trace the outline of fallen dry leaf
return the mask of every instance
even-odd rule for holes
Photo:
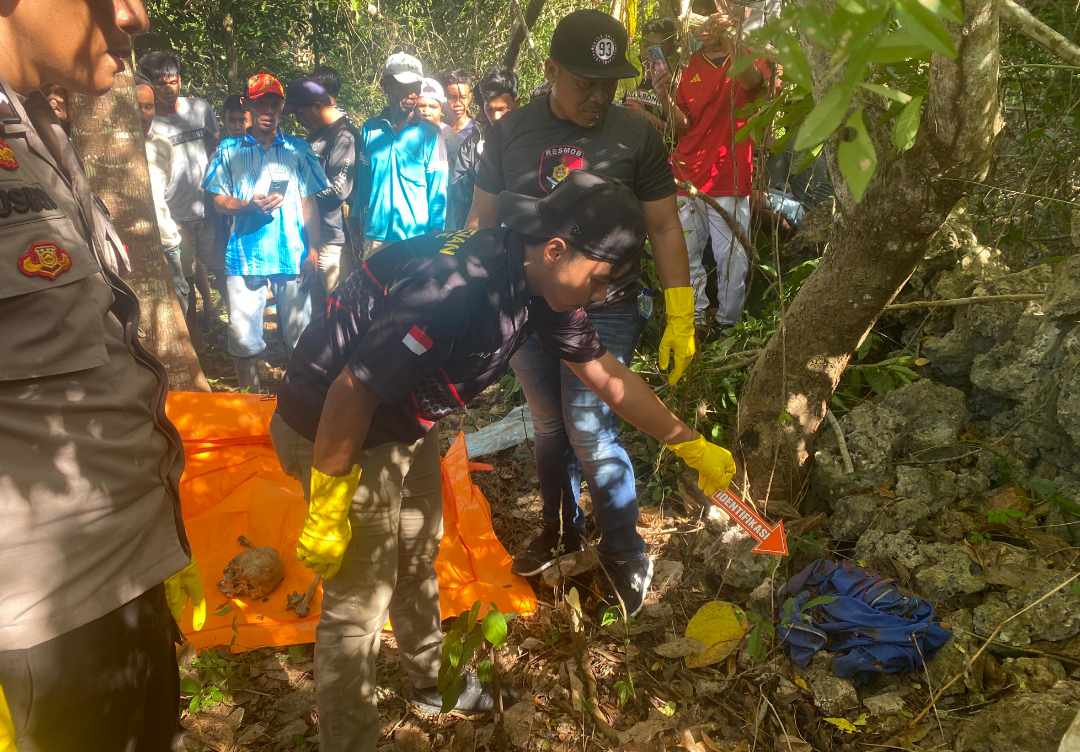
[[[686,628],[686,636],[699,640],[707,647],[702,651],[685,657],[686,668],[697,668],[717,663],[726,658],[734,651],[747,630],[748,620],[739,614],[731,603],[723,601],[713,601],[703,605],[691,619]]]

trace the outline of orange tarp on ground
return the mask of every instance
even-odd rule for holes
[[[321,588],[314,598],[310,615],[301,620],[285,608],[287,594],[306,591],[314,576],[297,561],[294,552],[307,510],[299,483],[283,473],[278,463],[267,430],[277,402],[272,398],[241,394],[170,392],[166,411],[184,438],[186,465],[180,488],[186,530],[201,571],[208,607],[207,622],[200,632],[191,631],[191,606],[187,607],[180,627],[196,647],[234,644],[239,649],[313,642],[321,604]],[[532,613],[537,605],[534,593],[526,580],[510,574],[511,559],[492,531],[489,503],[470,480],[464,439],[461,434],[442,460],[444,521],[444,534],[436,566],[440,583],[442,618],[458,615],[478,600],[495,603],[502,612]],[[215,588],[228,561],[241,551],[240,534],[258,546],[272,546],[280,552],[285,564],[285,580],[263,601],[250,603],[234,599],[230,613],[214,615],[227,600]]]

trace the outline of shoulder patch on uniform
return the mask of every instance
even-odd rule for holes
[[[32,244],[29,250],[18,259],[17,266],[22,273],[28,276],[39,276],[54,281],[57,277],[71,269],[72,263],[70,255],[64,250],[54,243],[48,242],[40,242]]]
[[[420,327],[414,324],[404,337],[402,341],[409,349],[417,355],[421,355],[427,352],[433,346],[433,342]]]
[[[19,164],[10,146],[2,139],[0,139],[0,167],[10,170],[15,170],[19,168]]]

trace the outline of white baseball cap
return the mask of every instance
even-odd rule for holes
[[[443,88],[440,83],[433,79],[428,78],[424,78],[422,82],[420,96],[433,99],[445,105],[446,101]]]
[[[389,56],[384,64],[383,77],[392,77],[400,83],[407,84],[419,83],[424,80],[421,62],[416,58],[405,53],[396,53]]]

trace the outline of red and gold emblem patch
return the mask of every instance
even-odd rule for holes
[[[2,139],[0,139],[0,167],[10,170],[15,170],[19,168],[19,164],[15,157],[13,151],[7,143]]]
[[[542,154],[539,172],[539,179],[542,190],[547,194],[560,184],[569,174],[573,169],[583,169],[584,159],[584,151],[578,147],[571,145],[560,145],[546,148]]]
[[[52,281],[65,272],[71,269],[72,261],[68,253],[54,243],[48,242],[34,243],[27,252],[18,258],[17,265],[20,271],[27,276],[37,276],[44,277]]]

